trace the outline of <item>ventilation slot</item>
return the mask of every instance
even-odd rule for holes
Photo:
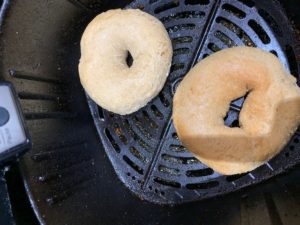
[[[213,43],[209,43],[208,45],[208,49],[214,52],[217,52],[221,50],[221,48],[217,46],[217,45]]]
[[[199,5],[197,4],[202,5],[207,5],[211,2],[208,0],[185,0],[185,4],[188,5]]]
[[[231,182],[233,182],[247,175],[247,173],[243,173],[245,174],[240,174],[228,176],[226,176],[226,181]]]
[[[270,53],[271,53],[275,56],[278,57],[278,53],[274,50],[271,50]]]
[[[165,117],[163,115],[155,105],[151,105],[151,109],[155,116],[159,118],[159,119],[163,119]]]
[[[165,173],[170,175],[179,176],[180,174],[180,170],[175,168],[172,168],[160,165],[158,168],[159,172]]]
[[[187,150],[184,146],[180,145],[176,145],[172,144],[169,146],[172,151],[177,152],[183,152]]]
[[[114,125],[114,128],[116,134],[117,134],[119,138],[125,145],[128,144],[127,138],[125,136],[120,127],[116,122]]]
[[[107,138],[116,152],[119,153],[120,153],[120,148],[116,142],[113,138],[109,130],[107,129],[105,129],[105,133]]]
[[[280,36],[283,36],[282,31],[279,27],[277,23],[276,23],[274,19],[269,13],[262,9],[259,9],[258,12],[260,15],[268,24],[273,30],[274,32]]]
[[[236,34],[243,42],[246,46],[256,47],[256,45],[254,43],[246,33],[238,26],[232,22],[227,19],[222,17],[218,17],[216,20],[216,22],[221,24],[228,29]]]
[[[252,8],[253,6],[254,8],[255,4],[252,0],[238,0],[238,1],[247,6]]]
[[[191,43],[193,40],[193,38],[189,36],[186,36],[182,37],[174,38],[172,41],[173,45],[176,45],[186,43]]]
[[[200,12],[192,11],[182,11],[184,12],[180,12],[175,14],[168,15],[170,16],[163,17],[159,20],[161,20],[161,22],[165,23],[175,19],[175,20],[182,19],[186,19],[195,18],[200,19],[204,17],[205,15],[205,13],[201,11]]]
[[[182,70],[183,69],[185,65],[180,63],[181,64],[174,64],[171,66],[170,73],[180,70]]]
[[[134,140],[135,141],[144,149],[148,152],[152,153],[152,150],[148,144],[144,141],[143,140],[140,136],[138,136],[131,126],[128,120],[125,120],[124,122],[124,126],[127,130],[130,135],[131,135]]]
[[[223,9],[227,11],[237,17],[241,19],[245,18],[246,17],[246,13],[242,11],[234,6],[229,4],[225,4],[222,6],[222,10]]]
[[[173,56],[181,55],[184,54],[188,54],[189,52],[189,48],[178,48],[180,49],[175,49],[173,52]]]
[[[140,121],[138,117],[136,116],[135,115],[132,119],[135,123],[136,128],[140,131],[140,134],[141,132],[143,136],[149,140],[150,140],[154,137],[148,132],[148,129],[146,129],[145,124],[145,122],[144,121]]]
[[[167,28],[167,30],[169,33],[173,33],[184,30],[191,30],[195,29],[196,25],[194,24],[180,24],[182,25],[177,25]]]
[[[172,135],[173,139],[178,140],[179,140],[178,134],[177,133],[173,133]]]
[[[289,65],[291,73],[297,80],[298,78],[298,67],[296,57],[293,49],[290,45],[286,45],[285,48],[285,52],[289,62]]]
[[[266,44],[270,43],[270,38],[263,28],[254,20],[249,20],[248,24],[258,36],[263,43]]]
[[[186,176],[191,177],[199,177],[212,175],[215,172],[212,169],[208,168],[204,169],[196,170],[190,170],[186,172]]]
[[[98,106],[97,105],[98,110],[98,114],[101,121],[102,120],[103,122],[104,118],[104,112],[102,108]]]
[[[215,181],[211,181],[211,182],[204,183],[200,183],[188,184],[185,186],[189,189],[193,189],[191,190],[198,189],[210,189],[215,187],[219,185],[219,182]]]
[[[175,188],[179,188],[181,187],[180,183],[174,181],[162,179],[163,178],[156,177],[155,179],[154,177],[154,182],[167,186],[173,187]]]
[[[166,161],[171,163],[186,164],[195,164],[200,163],[196,158],[192,157],[180,157],[172,156],[167,154],[163,154],[162,157],[162,159]]]
[[[151,128],[157,129],[159,127],[150,117],[147,111],[142,111],[143,116],[144,120],[148,122],[149,123]]]
[[[159,97],[160,100],[165,107],[169,107],[170,106],[170,102],[168,100],[165,96],[163,92],[160,92]]]
[[[144,172],[142,168],[141,168],[132,161],[126,156],[124,154],[123,158],[126,163],[137,172],[142,175],[143,175]]]
[[[136,148],[132,146],[132,147],[129,148],[129,150],[134,157],[135,157],[143,163],[144,163],[144,164],[148,162],[148,159],[146,157],[142,156],[142,155]]]
[[[231,47],[236,46],[235,42],[231,39],[225,34],[220,31],[216,31],[215,33],[215,37],[222,41],[223,43],[229,47]]]
[[[174,1],[167,3],[158,7],[154,10],[154,13],[157,14],[170,9],[174,8],[179,6],[179,1]]]

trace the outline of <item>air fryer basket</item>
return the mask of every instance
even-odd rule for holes
[[[185,224],[197,224],[200,220],[194,219],[199,209],[203,214],[215,204],[204,201],[205,207],[194,204],[178,206],[170,212],[168,208],[152,205],[139,199],[161,204],[177,204],[206,199],[238,190],[243,187],[258,183],[282,172],[296,165],[300,160],[299,129],[281,153],[269,162],[252,172],[237,176],[222,176],[198,161],[182,146],[177,136],[171,120],[172,96],[183,77],[197,61],[221,49],[240,45],[255,46],[271,52],[277,56],[291,73],[298,78],[300,65],[298,41],[299,33],[293,23],[287,17],[282,7],[277,1],[229,0],[175,0],[171,1],[149,0],[137,0],[130,3],[123,1],[67,0],[38,0],[33,2],[29,0],[3,1],[2,13],[6,13],[2,28],[1,71],[4,79],[13,82],[17,90],[33,140],[33,149],[22,159],[20,166],[28,195],[40,222],[48,222],[52,224],[84,224],[84,220],[91,224],[132,224],[139,219],[131,219],[123,223],[121,218],[128,218],[128,214],[135,218],[144,210],[148,210],[149,214],[145,220],[151,224],[157,224],[154,215],[167,214],[164,218],[175,216],[173,221]],[[84,28],[94,16],[105,10],[118,7],[139,8],[159,18],[164,24],[172,40],[174,51],[173,64],[166,84],[160,95],[138,112],[128,116],[118,116],[102,109],[86,96],[79,82],[77,68],[80,55],[79,42]],[[233,101],[224,124],[230,126],[236,126],[240,109],[243,102],[243,98]],[[231,205],[232,212],[241,210],[240,206],[235,205],[240,199],[240,195],[233,194],[238,200],[227,197],[226,203]],[[269,209],[275,204],[270,196],[266,194],[265,198]],[[136,196],[140,199],[131,196],[123,184]],[[111,217],[105,217],[102,212],[107,213]],[[189,212],[194,217],[186,218]],[[227,218],[223,210],[220,214]],[[166,220],[159,223],[167,224]],[[115,172],[120,180],[116,179]],[[4,4],[8,9],[4,10]]]

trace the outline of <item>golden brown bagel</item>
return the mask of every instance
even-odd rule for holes
[[[162,88],[169,73],[172,57],[172,46],[169,36],[162,23],[154,17],[137,9],[122,10],[118,9],[116,10],[110,10],[97,16],[87,27],[81,39],[81,57],[79,67],[80,80],[84,88],[90,97],[100,106],[108,110],[122,115],[131,113],[146,105],[151,99],[157,95]],[[132,54],[133,62],[131,67],[127,66],[126,59],[128,52]]]
[[[243,173],[254,169],[270,159],[282,149],[297,128],[300,122],[300,90],[296,83],[296,79],[287,72],[277,58],[270,53],[256,48],[244,47],[236,47],[218,52],[201,61],[188,73],[179,86],[174,97],[173,116],[174,123],[179,137],[185,146],[201,161],[220,173],[228,175]],[[230,128],[224,125],[224,120],[231,101],[245,95],[248,91],[249,93],[240,112],[239,120],[240,128]]]

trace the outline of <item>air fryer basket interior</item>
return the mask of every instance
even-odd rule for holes
[[[251,224],[258,217],[263,218],[271,224],[295,224],[300,221],[294,215],[300,207],[294,204],[300,199],[296,180],[300,176],[297,170],[284,177],[274,179],[268,183],[221,198],[171,207],[153,205],[136,197],[161,204],[175,204],[199,200],[238,190],[242,187],[254,184],[287,170],[300,161],[299,131],[292,139],[284,151],[272,161],[251,173],[240,176],[226,177],[216,173],[197,161],[180,144],[170,119],[172,99],[176,86],[194,63],[220,49],[237,45],[245,45],[256,46],[267,50],[278,56],[284,64],[295,76],[299,76],[299,55],[297,43],[299,35],[295,25],[300,23],[295,16],[295,24],[289,21],[279,3],[275,1],[229,0],[185,0],[168,1],[150,0],[145,1],[139,0],[132,3],[122,1],[62,0],[42,1],[18,0],[9,2],[2,27],[1,74],[5,80],[12,81],[17,90],[33,140],[33,149],[21,160],[20,167],[28,194],[39,221],[51,224],[131,224],[141,224],[145,220],[149,224],[224,224],[224,220],[231,224]],[[77,66],[80,55],[79,43],[82,32],[89,21],[97,14],[108,9],[124,7],[139,8],[155,15],[164,22],[172,40],[174,49],[173,63],[168,81],[160,95],[142,110],[130,116],[122,117],[107,112],[96,106],[91,100],[87,100],[78,78]],[[243,99],[239,99],[232,104],[225,123],[234,127]],[[285,1],[285,7],[297,11],[297,1]]]

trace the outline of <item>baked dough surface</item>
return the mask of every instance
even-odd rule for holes
[[[163,86],[169,73],[172,57],[172,45],[169,36],[162,23],[154,17],[137,9],[130,9],[124,10],[118,9],[116,10],[110,10],[99,15],[88,25],[81,39],[81,57],[79,67],[80,80],[84,88],[90,97],[100,106],[112,112],[123,115],[132,113],[144,106],[154,97],[159,93]],[[134,61],[131,67],[127,66],[126,59],[129,51]]]
[[[252,170],[261,165],[278,153],[288,141],[297,128],[300,122],[300,90],[296,83],[296,79],[287,72],[277,58],[270,53],[256,48],[244,47],[235,47],[218,52],[199,62],[186,76],[180,84],[175,94],[173,106],[173,120],[179,137],[185,146],[201,161],[220,173],[228,175],[243,173]],[[249,92],[239,115],[239,127],[231,128],[224,125],[224,118],[227,113],[231,101],[243,96]]]

